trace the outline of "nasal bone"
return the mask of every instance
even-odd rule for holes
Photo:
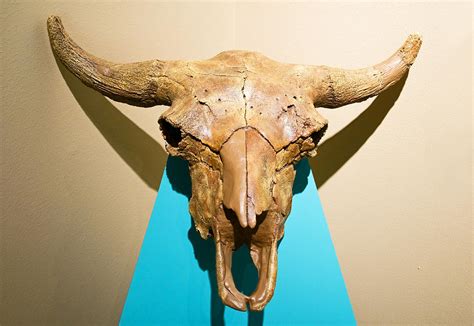
[[[272,202],[272,192],[271,188],[273,175],[275,168],[276,155],[274,149],[259,132],[251,128],[245,128],[235,131],[223,146],[220,152],[223,164],[223,203],[226,208],[232,210],[236,215],[240,225],[244,228],[248,227],[255,228],[257,224],[257,215],[269,209]]]

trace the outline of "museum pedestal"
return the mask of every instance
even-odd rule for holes
[[[263,312],[239,312],[223,305],[218,295],[215,274],[215,252],[213,239],[202,240],[194,228],[188,209],[188,199],[192,195],[187,163],[179,159],[170,157],[161,183],[122,314],[120,325],[287,325],[355,325],[355,319],[323,212],[309,164],[306,159],[299,163],[295,182],[292,210],[285,226],[285,235],[279,245],[277,285],[274,296]],[[247,294],[252,292],[256,285],[257,274],[249,256],[247,247],[242,247],[234,255],[233,274],[238,289]]]

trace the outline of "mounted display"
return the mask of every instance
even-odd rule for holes
[[[225,304],[239,310],[262,310],[272,297],[275,289],[277,270],[277,245],[284,233],[284,223],[290,212],[296,163],[303,158],[316,155],[316,147],[327,128],[327,120],[320,115],[315,107],[335,108],[361,101],[379,94],[394,84],[404,76],[414,61],[421,45],[419,35],[410,35],[401,48],[384,62],[364,69],[350,70],[319,66],[279,63],[255,52],[239,51],[225,51],[208,60],[196,61],[171,61],[155,60],[123,64],[117,64],[96,57],[84,51],[66,34],[59,18],[53,16],[48,19],[48,31],[53,50],[64,65],[86,85],[115,100],[139,107],[170,106],[158,120],[169,154],[188,160],[192,184],[192,196],[189,202],[189,209],[197,230],[203,239],[213,237],[216,247],[216,272],[219,295]],[[249,247],[251,257],[258,271],[259,279],[256,289],[250,296],[243,295],[235,286],[231,270],[233,251],[245,244]]]

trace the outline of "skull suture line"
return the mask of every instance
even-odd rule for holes
[[[310,157],[316,155],[316,146],[326,130],[327,122],[314,107],[335,108],[375,96],[394,84],[406,73],[415,59],[421,45],[421,38],[411,34],[402,47],[386,61],[372,67],[356,70],[347,70],[328,67],[278,63],[256,52],[236,51],[224,52],[206,61],[167,61],[155,60],[126,64],[115,64],[93,56],[81,49],[66,33],[59,18],[53,16],[48,19],[48,30],[53,50],[66,67],[86,85],[115,100],[142,107],[166,105],[171,107],[158,119],[169,154],[182,157],[189,162],[192,185],[192,196],[188,205],[196,227],[203,239],[213,236],[216,247],[216,270],[219,294],[224,304],[239,310],[262,310],[272,297],[275,288],[277,268],[277,242],[283,235],[285,221],[290,211],[296,162],[306,156]],[[259,279],[256,290],[248,297],[236,289],[231,272],[232,252],[244,243],[250,248],[251,257],[258,271]]]

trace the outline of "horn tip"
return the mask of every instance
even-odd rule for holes
[[[52,15],[48,17],[47,21],[47,25],[48,31],[52,32],[55,31],[62,29],[63,29],[62,21],[61,20],[59,16]]]
[[[408,37],[404,44],[400,50],[401,55],[404,62],[409,66],[414,62],[417,56],[421,46],[422,42],[422,36],[417,33],[413,33],[408,36]]]
[[[411,45],[419,50],[420,47],[422,43],[423,39],[422,35],[418,33],[413,33],[409,35],[407,39],[407,43],[413,44]]]
[[[61,20],[59,16],[54,15],[50,15],[47,20],[47,24],[50,25],[52,25],[61,24]]]

